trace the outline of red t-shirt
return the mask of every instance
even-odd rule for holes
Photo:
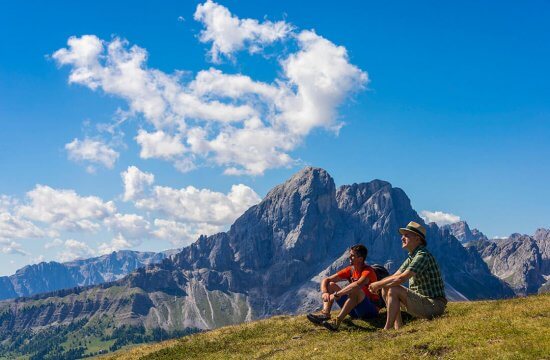
[[[377,281],[377,277],[374,269],[367,265],[365,265],[363,269],[360,273],[356,269],[351,266],[345,268],[337,273],[338,276],[343,279],[347,279],[351,283],[357,281],[361,276],[365,275],[369,280],[366,286],[362,286],[362,290],[369,299],[373,301],[378,301],[379,297],[377,294],[373,294],[369,291],[368,286],[369,284]]]

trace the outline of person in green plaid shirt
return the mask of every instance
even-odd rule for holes
[[[408,251],[409,255],[396,273],[381,280],[370,284],[369,289],[373,294],[381,291],[387,307],[387,317],[385,326],[386,330],[393,328],[398,329],[403,325],[400,308],[404,307],[412,316],[430,319],[443,314],[447,303],[445,296],[444,285],[440,270],[434,257],[426,248],[426,231],[423,226],[415,222],[411,222],[404,228],[398,229],[401,234],[402,247]],[[409,288],[401,286],[409,279]]]

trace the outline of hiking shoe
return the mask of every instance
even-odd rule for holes
[[[327,320],[322,323],[322,327],[323,326],[327,329],[334,332],[337,331],[338,331],[339,325],[336,320],[336,319],[332,320]]]
[[[310,313],[306,315],[307,319],[313,323],[318,325],[322,325],[324,321],[330,320],[330,316],[323,313],[313,314],[315,313]]]

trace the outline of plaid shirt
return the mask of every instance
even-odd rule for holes
[[[402,273],[408,269],[416,274],[409,279],[409,289],[416,292],[421,295],[431,298],[441,297],[445,297],[444,284],[439,268],[432,254],[423,246],[419,245],[408,257],[398,270]]]

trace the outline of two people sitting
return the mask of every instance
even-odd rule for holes
[[[323,307],[319,314],[308,314],[307,318],[314,323],[323,325],[330,330],[336,331],[342,321],[348,314],[353,318],[364,318],[362,319],[375,318],[378,314],[379,310],[375,304],[378,300],[378,295],[369,290],[368,285],[377,281],[375,270],[365,263],[368,252],[367,248],[361,244],[350,247],[349,256],[350,265],[336,273],[322,280],[321,285]],[[331,319],[331,309],[334,301],[340,306],[341,310],[336,319]],[[348,285],[342,288],[336,283],[347,279]]]
[[[323,308],[319,314],[308,314],[307,318],[316,324],[320,324],[333,331],[337,330],[343,319],[349,314],[353,318],[369,319],[378,316],[378,309],[375,304],[380,293],[387,307],[385,330],[393,328],[398,329],[404,325],[401,316],[401,307],[414,317],[430,319],[442,315],[445,309],[447,302],[444,289],[444,284],[439,267],[434,257],[426,248],[426,231],[423,226],[412,221],[404,228],[400,228],[402,248],[408,251],[408,257],[394,274],[378,280],[373,269],[365,263],[368,250],[362,245],[356,245],[350,248],[350,266],[324,279],[321,283]],[[335,300],[341,309],[336,319],[332,319],[330,311]],[[349,284],[342,288],[336,283],[343,280],[348,280]],[[401,286],[409,280],[409,288]]]

